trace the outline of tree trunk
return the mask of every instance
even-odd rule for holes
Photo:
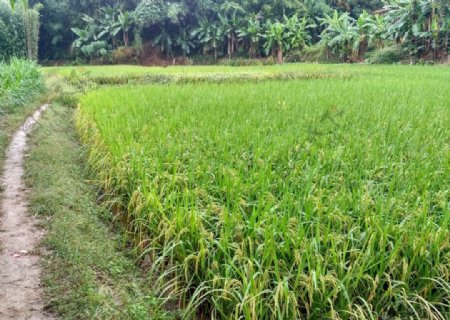
[[[249,54],[250,58],[254,59],[255,57],[256,59],[256,51],[255,46],[253,42],[251,42],[249,48]]]
[[[360,42],[358,53],[358,59],[363,58],[365,54],[367,51],[368,45],[367,40],[364,40]]]
[[[278,46],[277,55],[277,60],[278,64],[282,64],[283,62],[283,51],[282,46]]]
[[[123,34],[124,43],[125,47],[128,47],[129,45],[129,36],[128,31],[124,31]]]
[[[443,49],[443,53],[444,57],[450,57],[449,53],[448,49],[449,51],[449,32],[447,31],[445,35]]]

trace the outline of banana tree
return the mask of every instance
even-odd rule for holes
[[[282,65],[283,61],[283,57],[285,44],[286,37],[287,39],[286,26],[282,22],[278,21],[273,22],[269,21],[267,25],[267,28],[265,36],[266,40],[264,47],[267,55],[269,55],[270,51],[276,51],[277,55],[277,62]]]
[[[260,20],[256,19],[249,19],[247,25],[239,29],[237,32],[238,37],[242,40],[247,43],[249,56],[251,58],[255,58],[258,54],[259,43],[260,43],[262,36],[262,26]]]
[[[108,36],[110,39],[114,48],[118,47],[117,46],[117,42],[116,37],[122,29],[121,25],[117,18],[118,12],[115,8],[109,7],[100,8],[99,27],[100,32],[97,34],[97,38],[100,39],[105,36]]]
[[[239,30],[243,23],[243,15],[245,12],[244,10],[238,3],[230,1],[226,1],[221,7],[221,11],[218,16],[220,23],[220,27],[222,31],[227,37],[228,43],[227,47],[228,57],[231,58],[237,50],[238,42],[238,38],[237,34]]]
[[[309,45],[312,39],[310,34],[308,30],[316,27],[315,24],[309,22],[309,20],[305,17],[300,19],[296,14],[289,18],[285,15],[284,20],[286,31],[286,43],[287,41],[286,49],[290,50],[293,49],[301,49]]]
[[[450,3],[446,0],[422,0],[419,5],[420,9],[419,25],[415,26],[415,30],[419,30],[416,35],[425,42],[426,51],[432,53],[434,59],[439,59],[443,54],[448,55],[448,42],[450,18]]]
[[[129,45],[129,32],[131,28],[135,25],[135,18],[133,14],[128,11],[123,12],[122,10],[119,10],[118,21],[117,25],[120,26],[123,36],[124,47],[128,47]]]
[[[385,20],[384,16],[380,15],[370,16],[364,20],[362,27],[368,35],[368,45],[373,46],[378,49],[381,49],[384,45],[386,38],[387,29]]]
[[[420,48],[416,34],[417,34],[418,29],[417,25],[420,14],[419,0],[394,0],[384,7],[387,12],[386,17],[385,15],[387,26],[387,35],[398,43],[403,45],[408,48],[410,52],[411,60],[417,53]],[[415,33],[413,29],[415,29]]]
[[[385,6],[386,13],[387,32],[389,36],[401,43],[410,51],[411,58],[421,54],[432,54],[433,58],[437,59],[448,54],[448,43],[450,28],[450,6],[448,0],[395,0]]]
[[[369,43],[370,35],[367,27],[368,23],[371,18],[369,13],[368,12],[364,10],[362,14],[360,15],[356,21],[357,30],[358,32],[358,36],[355,41],[354,48],[359,58],[363,57],[364,55],[367,51],[369,47]]]
[[[354,53],[358,51],[358,41],[359,37],[358,28],[353,17],[352,19],[348,13],[339,14],[336,10],[332,16],[325,15],[325,18],[320,19],[321,25],[325,27],[321,35],[321,43],[325,44],[334,55],[338,55],[340,59],[347,62],[351,60],[354,55]]]
[[[86,23],[86,27],[84,29],[76,28],[71,28],[71,31],[77,35],[77,39],[73,42],[72,47],[77,49],[82,47],[84,45],[89,44],[89,43],[97,40],[98,27],[97,26],[95,19],[87,15],[83,15],[82,20]]]
[[[196,38],[203,46],[203,53],[206,54],[212,51],[214,57],[217,61],[218,55],[218,50],[219,46],[223,43],[224,39],[224,35],[221,28],[217,24],[217,23],[207,18],[202,18],[198,17],[198,25],[191,33],[191,37]]]
[[[179,47],[183,53],[183,57],[185,57],[190,54],[191,50],[191,49],[195,47],[195,43],[192,40],[191,34],[186,28],[180,27],[177,36],[175,40],[175,42]]]
[[[158,35],[158,36],[153,39],[153,44],[159,46],[160,50],[167,55],[173,58],[173,48],[175,41],[169,32],[164,26],[160,26],[160,31]]]

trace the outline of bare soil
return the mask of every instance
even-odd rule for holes
[[[0,319],[31,319],[36,320],[50,318],[44,312],[44,305],[41,282],[40,256],[36,253],[39,242],[43,235],[43,231],[37,227],[37,220],[28,214],[28,202],[27,191],[22,177],[24,172],[23,164],[24,156],[27,150],[27,136],[42,114],[49,107],[45,105],[37,110],[22,126],[14,135],[7,151],[2,179],[2,190],[0,225]]]

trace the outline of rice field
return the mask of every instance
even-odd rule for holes
[[[450,156],[450,69],[425,67],[319,66],[306,65],[304,70],[353,75],[347,78],[337,77],[282,81],[207,83],[106,87],[84,94],[77,113],[77,126],[82,140],[89,148],[89,162],[105,203],[126,226],[136,247],[151,265],[149,273],[162,298],[178,301],[187,318],[246,319],[450,319]],[[295,65],[295,70],[302,72],[302,65]],[[197,72],[214,72],[210,70],[193,69]]]

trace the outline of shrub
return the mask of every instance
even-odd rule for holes
[[[87,45],[82,46],[80,49],[83,54],[87,57],[90,58],[98,58],[107,56],[108,52],[108,45],[106,41],[94,41]]]
[[[298,50],[292,52],[288,54],[285,61],[288,62],[339,62],[339,58],[335,57],[331,55],[326,45],[318,43],[318,44],[308,47],[307,47],[300,51]]]
[[[402,61],[407,59],[407,55],[404,51],[402,47],[395,45],[393,46],[387,47],[373,52],[368,54],[367,61],[372,64],[391,64],[398,63]]]
[[[118,48],[112,52],[112,57],[113,63],[120,64],[137,64],[139,61],[142,54],[141,53],[142,50],[137,49],[133,47],[120,47]]]

